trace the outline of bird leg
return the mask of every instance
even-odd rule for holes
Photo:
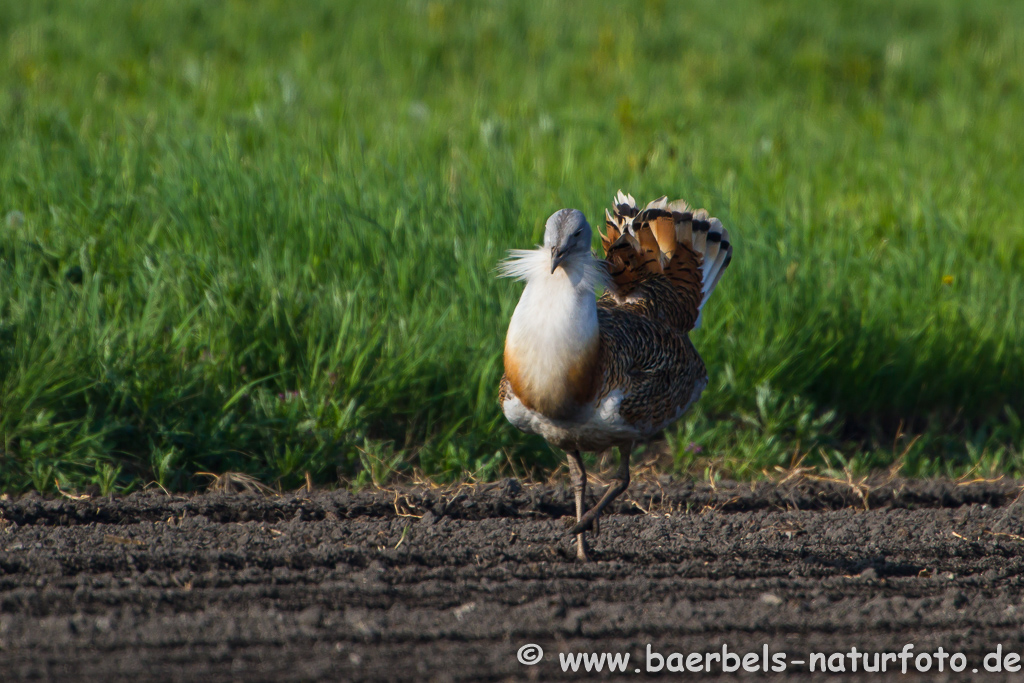
[[[569,451],[567,455],[571,481],[574,490],[576,507],[577,527],[584,516],[584,508],[587,484],[587,476],[583,461],[578,451]],[[576,532],[577,540],[577,558],[582,561],[588,561],[587,548],[584,531]]]
[[[578,534],[580,539],[585,531],[592,526],[596,526],[597,520],[604,508],[628,488],[630,481],[630,469],[629,469],[632,444],[620,448],[620,463],[612,484],[608,488],[598,503],[584,514],[567,533]]]

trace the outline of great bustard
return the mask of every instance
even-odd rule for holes
[[[613,213],[606,212],[607,234],[601,236],[606,259],[596,260],[591,253],[591,228],[580,210],[562,209],[547,219],[543,246],[533,250],[512,250],[499,269],[502,275],[527,282],[509,325],[504,352],[504,371],[498,396],[506,418],[520,430],[542,435],[549,443],[567,452],[578,520],[569,533],[577,535],[577,558],[588,560],[585,530],[597,531],[600,512],[629,486],[629,458],[634,443],[645,441],[682,416],[707,385],[706,368],[687,335],[700,324],[702,309],[731,259],[732,247],[720,221],[703,210],[692,211],[683,201],[654,200],[641,211],[632,196],[617,193]],[[587,482],[581,451],[600,451],[617,446],[622,457],[613,483],[593,508],[584,510]],[[595,287],[605,286],[605,294],[596,301]]]

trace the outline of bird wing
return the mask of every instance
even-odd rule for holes
[[[667,322],[679,331],[686,332],[699,326],[702,308],[731,259],[732,249],[727,232],[717,218],[711,218],[704,209],[694,211],[681,199],[669,203],[665,197],[652,201],[641,211],[633,197],[620,192],[615,196],[613,212],[606,212],[606,232],[601,237],[611,282],[600,304],[606,308],[621,307],[643,316]]]
[[[698,397],[708,382],[705,365],[687,335],[649,318],[635,315],[624,306],[598,309],[602,341],[601,365],[603,376],[599,399],[618,393],[621,398],[618,408],[618,416],[645,437],[652,435],[680,417]]]

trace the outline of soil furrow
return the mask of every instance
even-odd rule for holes
[[[1018,483],[884,482],[886,494],[867,492],[884,505],[864,509],[864,495],[844,500],[841,485],[812,482],[797,486],[649,484],[633,494],[649,514],[627,507],[604,519],[591,564],[577,564],[560,515],[569,512],[566,490],[507,481],[494,485],[441,490],[318,493],[270,498],[225,494],[174,499],[149,493],[122,498],[74,501],[33,498],[0,501],[0,667],[8,680],[453,680],[573,680],[659,677],[646,671],[648,645],[654,653],[760,652],[764,644],[798,662],[813,652],[895,652],[912,642],[916,651],[961,651],[970,665],[961,673],[929,671],[928,680],[1001,680],[1010,673],[985,673],[981,661],[991,650],[1024,653],[1024,506],[1016,503]],[[631,653],[627,674],[562,670],[559,654]],[[794,662],[782,678],[870,680],[895,676],[850,671],[813,674]],[[515,654],[526,643],[538,643],[547,654],[537,666],[520,665]],[[752,680],[765,674],[723,672],[721,666],[700,677]]]

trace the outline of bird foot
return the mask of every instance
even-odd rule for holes
[[[599,526],[598,517],[600,513],[591,509],[570,528],[565,532],[569,535],[577,535],[593,529],[596,536]]]
[[[588,530],[592,530],[596,536],[599,532],[599,524],[598,520],[604,509],[610,503],[628,487],[628,478],[615,481],[617,482],[607,490],[601,500],[578,519],[577,523],[572,528],[568,530],[567,534],[577,534],[582,533]]]
[[[600,535],[600,516],[595,517],[585,528],[578,528],[580,520],[570,516],[562,517],[562,525],[567,531],[567,535],[574,535],[589,530],[596,537]]]
[[[583,535],[579,535],[577,538],[577,560],[581,562],[589,562],[591,558],[589,557],[588,546]]]

